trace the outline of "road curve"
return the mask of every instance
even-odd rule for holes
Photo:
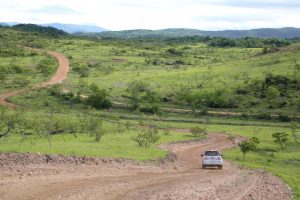
[[[79,199],[96,200],[179,200],[187,199],[187,200],[210,199],[250,199],[281,200],[290,199],[291,193],[288,187],[277,178],[265,172],[242,169],[226,161],[223,170],[213,169],[201,169],[200,164],[200,154],[207,149],[223,150],[232,147],[232,143],[225,134],[211,133],[208,140],[197,142],[172,144],[163,146],[177,155],[178,161],[174,163],[165,164],[161,163],[156,164],[146,163],[137,164],[124,161],[113,161],[105,162],[95,165],[49,164],[41,164],[21,165],[19,168],[11,166],[18,169],[7,174],[4,169],[0,171],[1,182],[0,183],[0,199],[5,200],[15,199],[22,200],[29,200],[42,199],[47,200],[66,199],[75,200]]]
[[[23,92],[27,91],[31,89],[46,87],[47,87],[54,84],[61,83],[67,78],[69,71],[69,62],[67,58],[64,55],[57,52],[51,51],[46,52],[51,56],[57,59],[57,60],[59,64],[56,73],[47,81],[46,82],[37,84],[30,87],[17,90],[16,91],[8,92],[5,93],[0,95],[0,104],[11,108],[15,108],[17,107],[16,105],[12,103],[7,101],[8,98]]]

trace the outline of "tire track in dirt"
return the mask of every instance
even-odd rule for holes
[[[158,200],[205,199],[263,199],[282,200],[291,198],[291,193],[289,188],[278,179],[269,174],[248,170],[242,169],[226,161],[223,170],[207,169],[201,169],[200,160],[200,154],[204,151],[209,149],[222,150],[230,148],[234,145],[224,134],[210,133],[208,139],[203,141],[179,144],[162,145],[163,148],[173,152],[177,155],[177,161],[169,166],[149,165],[127,165],[123,163],[114,164],[105,164],[102,166],[93,166],[87,165],[81,166],[59,165],[55,166],[47,165],[41,165],[23,166],[20,171],[32,170],[31,176],[21,176],[17,173],[13,173],[8,176],[2,176],[0,170],[0,199],[4,200],[19,199],[17,200],[60,199],[86,199],[139,200],[147,199],[152,200]],[[33,87],[10,92],[0,95],[0,104],[14,108],[17,106],[7,101],[7,98],[32,89],[46,87],[53,84],[60,83],[67,78],[69,70],[69,64],[67,58],[60,53],[49,51],[48,54],[56,58],[59,63],[58,69],[51,79],[46,82],[32,86]],[[39,174],[34,172],[39,170]],[[268,183],[272,182],[271,187]]]
[[[15,108],[18,106],[12,103],[7,100],[8,98],[19,94],[23,92],[28,91],[32,89],[47,87],[51,85],[59,83],[60,85],[67,77],[70,69],[69,66],[69,62],[67,58],[64,55],[57,52],[51,51],[46,52],[51,56],[57,59],[57,60],[59,64],[56,73],[47,81],[43,83],[36,84],[30,87],[21,89],[15,91],[7,92],[3,94],[0,95],[0,104],[11,108]]]
[[[251,170],[242,169],[226,161],[223,170],[213,169],[202,169],[200,163],[200,154],[207,149],[223,150],[234,146],[225,134],[211,133],[208,139],[203,141],[184,143],[178,143],[163,145],[163,148],[173,152],[177,155],[177,160],[175,163],[163,164],[130,164],[122,163],[109,164],[109,163],[97,166],[89,165],[76,166],[70,165],[59,165],[33,166],[32,169],[42,170],[43,173],[29,176],[24,178],[20,181],[18,175],[14,174],[5,178],[0,186],[0,199],[6,200],[11,199],[29,200],[42,199],[48,200],[57,199],[80,199],[123,200],[140,200],[147,199],[152,200],[211,199],[284,199],[288,199],[292,196],[289,188],[279,180],[269,174],[259,172]],[[61,173],[49,173],[47,170],[57,169]]]

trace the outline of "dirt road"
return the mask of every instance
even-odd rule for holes
[[[51,79],[46,82],[34,85],[29,88],[25,88],[15,91],[5,93],[0,95],[0,104],[6,106],[13,108],[17,107],[16,106],[16,105],[7,101],[8,98],[23,92],[27,91],[31,89],[45,87],[58,83],[62,83],[62,81],[66,79],[69,71],[69,63],[67,58],[63,55],[59,53],[52,51],[48,51],[47,53],[57,59],[59,63],[59,65],[56,72],[51,78]]]
[[[204,150],[211,149],[223,150],[232,147],[232,142],[223,134],[211,133],[208,140],[196,142],[171,144],[161,146],[173,152],[177,155],[177,161],[170,163],[155,162],[145,163],[136,163],[132,161],[125,161],[113,159],[108,159],[101,161],[94,160],[91,164],[83,162],[74,164],[74,158],[68,157],[56,159],[60,161],[55,162],[55,158],[50,158],[54,162],[45,163],[45,155],[37,155],[33,158],[27,157],[21,158],[19,154],[16,154],[17,157],[4,155],[0,156],[0,170],[0,200],[9,200],[14,199],[23,200],[44,199],[42,200],[59,199],[83,199],[112,200],[179,200],[183,199],[187,200],[210,199],[263,199],[282,200],[291,198],[291,192],[289,188],[277,178],[266,172],[242,169],[226,161],[223,170],[213,169],[200,169],[200,155]]]
[[[40,200],[78,199],[117,200],[141,200],[145,199],[154,200],[172,200],[225,199],[263,199],[282,200],[291,198],[291,191],[282,181],[266,172],[242,169],[226,161],[223,170],[209,169],[200,169],[200,155],[204,150],[211,149],[222,150],[232,147],[232,142],[223,134],[210,134],[209,139],[201,142],[194,142],[177,144],[163,145],[162,147],[175,153],[178,161],[170,163],[159,162],[147,163],[139,163],[117,159],[93,159],[58,156],[49,156],[34,154],[0,154],[0,200]],[[68,61],[63,55],[56,52],[48,52],[48,54],[56,58],[59,62],[59,66],[54,76],[47,82],[35,85],[31,88],[46,87],[56,83],[60,83],[67,78],[69,67]],[[12,107],[17,107],[5,100],[9,97],[31,89],[27,88],[0,95],[0,104]]]

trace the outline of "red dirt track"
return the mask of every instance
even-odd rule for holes
[[[167,163],[161,162],[147,163],[138,163],[115,159],[107,159],[101,162],[89,163],[71,163],[65,162],[41,163],[35,161],[45,156],[39,155],[30,162],[27,157],[23,159],[31,164],[17,164],[22,160],[18,156],[14,161],[11,156],[7,161],[7,155],[0,156],[0,161],[6,164],[0,168],[0,200],[10,200],[14,199],[23,200],[58,200],[62,199],[77,200],[83,199],[88,200],[173,200],[226,199],[230,200],[235,199],[239,200],[244,199],[281,200],[290,199],[292,195],[290,189],[278,178],[273,176],[269,173],[257,170],[248,170],[240,168],[226,161],[223,170],[213,169],[201,169],[200,160],[201,162],[200,154],[207,149],[223,150],[232,147],[232,143],[225,134],[211,133],[208,139],[204,141],[163,145],[162,147],[173,152],[177,155],[177,161]],[[65,157],[65,161],[71,161],[74,157]]]
[[[202,169],[200,164],[201,160],[200,154],[206,150],[213,149],[221,151],[233,147],[233,143],[229,140],[227,135],[215,133],[210,133],[208,139],[203,141],[171,144],[165,144],[160,147],[176,154],[177,158],[175,162],[138,162],[116,159],[104,159],[98,163],[97,159],[91,158],[94,162],[86,163],[84,158],[75,158],[71,156],[57,156],[61,159],[56,162],[56,157],[52,156],[36,154],[0,154],[0,200],[82,200],[192,200],[237,199],[285,200],[293,197],[290,188],[278,178],[262,170],[251,170],[243,169],[229,162],[225,162],[223,170],[213,169]],[[66,79],[69,71],[69,64],[67,58],[60,53],[49,51],[48,54],[56,58],[59,62],[59,66],[54,76],[47,82],[35,85],[33,87],[7,93],[0,95],[0,104],[14,108],[14,104],[7,102],[7,98],[31,89],[45,87],[61,82]],[[171,131],[186,132],[185,128]]]
[[[15,91],[5,93],[0,95],[0,104],[6,106],[13,108],[16,108],[16,105],[7,101],[8,98],[23,92],[27,91],[31,89],[38,88],[47,87],[54,84],[61,83],[62,83],[62,81],[66,79],[69,72],[69,63],[67,58],[63,55],[59,53],[52,51],[48,51],[47,53],[57,59],[59,63],[59,65],[56,72],[51,78],[51,79],[46,82],[34,85],[29,88],[26,88]]]

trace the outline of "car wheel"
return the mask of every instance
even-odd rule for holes
[[[222,169],[222,167],[224,166],[220,165],[219,164],[218,169]]]
[[[202,165],[202,169],[205,169],[205,165]]]

